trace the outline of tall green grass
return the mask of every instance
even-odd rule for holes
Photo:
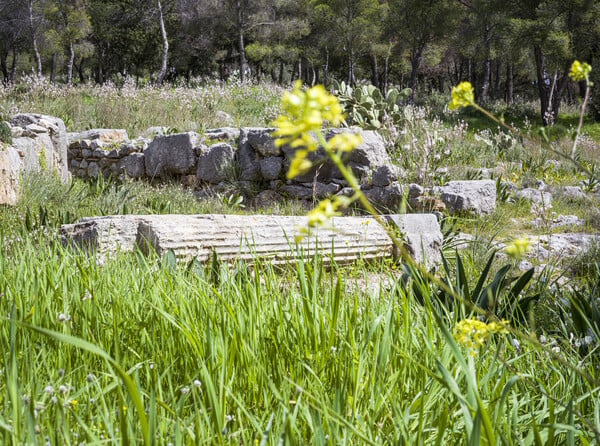
[[[600,432],[599,358],[597,344],[585,353],[571,346],[567,328],[551,327],[560,360],[531,343],[516,344],[509,335],[497,335],[473,356],[456,344],[450,332],[459,315],[446,312],[436,301],[435,288],[398,280],[398,271],[388,263],[325,268],[317,257],[280,269],[258,261],[254,265],[190,264],[177,266],[139,253],[120,254],[100,265],[93,256],[81,256],[56,244],[53,228],[39,228],[33,237],[24,228],[23,206],[0,214],[0,439],[3,443],[100,444],[231,444],[598,444]],[[48,214],[57,215],[69,201],[51,198],[69,192],[57,186],[40,184],[25,190],[24,202],[36,203],[36,193],[47,197]],[[109,187],[81,199],[87,213],[98,211],[113,194]],[[76,182],[74,189],[90,190]],[[539,335],[550,327],[537,327]]]

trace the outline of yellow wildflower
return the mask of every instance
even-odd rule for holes
[[[276,128],[272,135],[280,138],[278,145],[290,143],[302,135],[321,130],[324,122],[337,127],[343,120],[342,108],[336,97],[328,93],[323,86],[318,85],[303,92],[301,82],[297,80],[292,91],[283,93],[282,104],[283,113],[273,123]],[[307,150],[316,150],[316,143]]]
[[[497,322],[486,323],[473,318],[469,319],[463,319],[456,324],[453,330],[453,336],[456,341],[463,346],[472,350],[475,350],[484,344],[491,334],[497,333],[504,334],[508,333],[507,327],[508,325],[508,321],[504,320]]]
[[[459,108],[474,105],[474,93],[473,88],[470,82],[462,82],[456,86],[452,88],[451,96],[451,100],[449,106],[449,110],[455,110]]]
[[[362,140],[361,136],[359,134],[349,133],[343,133],[335,135],[329,139],[328,143],[331,149],[335,151],[344,152],[349,152],[361,144]]]
[[[589,79],[588,78],[592,68],[588,63],[582,63],[577,60],[575,60],[570,68],[569,77],[575,81],[578,82]]]
[[[74,410],[78,404],[78,401],[74,399],[73,399],[69,401],[69,403]]]
[[[286,176],[289,180],[307,171],[312,167],[312,162],[306,159],[308,152],[307,150],[297,150],[294,157],[291,162]]]
[[[528,250],[530,245],[529,240],[525,237],[513,240],[511,243],[506,246],[504,250],[507,255],[517,260],[521,258]]]
[[[325,199],[320,202],[317,207],[312,210],[307,214],[308,218],[308,227],[314,227],[322,226],[332,217],[341,215],[341,213],[337,211],[340,206],[340,202],[334,199],[333,201],[329,199]]]
[[[288,179],[293,178],[309,169],[312,164],[307,158],[307,153],[316,151],[319,145],[316,133],[321,131],[324,123],[337,127],[343,120],[342,109],[336,97],[328,93],[323,86],[318,85],[303,92],[301,82],[297,80],[291,92],[285,92],[282,99],[283,114],[278,117],[273,123],[276,128],[272,135],[277,138],[275,142],[276,146],[288,145],[292,148],[298,149],[295,154],[287,174]],[[343,147],[347,149],[348,143]]]

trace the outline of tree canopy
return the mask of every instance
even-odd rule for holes
[[[564,96],[577,96],[578,88],[567,78],[568,68],[575,58],[591,62],[596,72],[600,71],[600,4],[595,0],[277,0],[160,0],[3,0],[0,4],[0,70],[5,83],[15,82],[23,72],[67,83],[88,81],[101,82],[130,75],[140,82],[159,82],[200,76],[227,79],[233,75],[242,80],[267,78],[280,84],[299,79],[308,84],[323,83],[328,85],[332,78],[352,85],[369,82],[386,90],[389,83],[412,88],[411,101],[424,92],[448,92],[451,86],[464,79],[473,82],[479,101],[504,100],[511,103],[516,94],[539,99],[541,116],[547,124],[555,118]]]

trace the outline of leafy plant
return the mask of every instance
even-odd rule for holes
[[[587,336],[593,336],[598,344],[600,340],[600,277],[595,282],[591,283],[579,290],[575,290],[569,297],[572,322],[577,334],[584,338]]]
[[[409,88],[398,90],[394,88],[389,89],[385,97],[379,89],[372,85],[364,85],[353,88],[342,81],[341,83],[334,82],[334,93],[338,99],[346,116],[346,121],[348,125],[356,125],[364,129],[375,130],[385,127],[386,121],[390,121],[395,124],[399,124],[402,119],[399,103],[408,97],[412,91]]]
[[[502,181],[502,176],[499,176],[496,180],[496,193],[497,201],[501,203],[505,203],[513,201],[511,191],[511,187],[509,183]]]
[[[244,199],[243,195],[237,194],[233,194],[225,195],[221,196],[222,204],[232,209],[243,208],[246,206],[243,203]]]
[[[475,286],[471,288],[461,254],[455,251],[455,268],[451,269],[445,255],[442,256],[443,273],[441,281],[446,287],[440,287],[435,295],[436,301],[449,311],[457,311],[464,317],[471,313],[473,306],[488,314],[492,314],[499,319],[505,319],[522,324],[527,323],[527,316],[532,309],[532,305],[540,298],[539,293],[529,295],[522,297],[522,293],[530,282],[534,273],[533,267],[519,276],[511,276],[512,265],[508,264],[500,268],[490,280],[488,280],[497,252],[492,253],[477,280]],[[408,279],[416,273],[419,277],[416,283],[429,283],[423,277],[413,270],[405,268],[403,283],[408,283]],[[422,286],[412,286],[415,293],[420,302],[424,303],[423,290]]]
[[[3,121],[0,120],[0,142],[8,144],[12,144],[12,135],[11,130],[7,123]]]

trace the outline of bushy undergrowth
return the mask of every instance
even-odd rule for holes
[[[438,303],[436,287],[414,279],[404,282],[394,266],[386,264],[323,267],[317,258],[279,269],[258,261],[253,265],[176,265],[137,253],[120,255],[103,263],[60,247],[54,240],[54,228],[45,226],[37,216],[35,236],[26,229],[28,207],[46,203],[46,215],[117,213],[123,208],[105,208],[122,189],[117,187],[76,183],[70,188],[39,179],[25,184],[22,204],[0,214],[0,343],[3,347],[0,374],[0,437],[4,443],[112,443],[197,444],[201,443],[324,444],[547,444],[592,443],[600,441],[599,355],[593,342],[584,350],[570,341],[568,321],[548,327],[535,327],[536,338],[544,341],[544,349],[512,334],[493,334],[477,351],[458,346],[451,333],[456,322],[470,315],[456,309],[452,314]],[[140,195],[130,201],[131,211],[144,211],[149,196],[155,197],[155,207],[172,211],[201,212],[186,195],[169,188],[164,192],[135,190]],[[465,267],[472,290],[483,267],[466,259]],[[48,217],[47,226],[58,224]]]

